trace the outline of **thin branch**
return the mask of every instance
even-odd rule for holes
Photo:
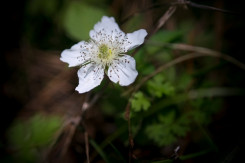
[[[234,58],[226,54],[223,54],[221,53],[207,48],[195,46],[184,44],[171,44],[170,46],[174,49],[182,50],[187,51],[191,51],[199,53],[205,54],[209,56],[218,57],[223,59],[231,63],[232,63],[243,70],[245,70],[245,64]]]
[[[184,56],[177,58],[172,61],[171,61],[166,64],[161,66],[155,71],[149,75],[144,77],[145,78],[141,79],[140,83],[137,85],[136,86],[133,91],[134,92],[135,92],[147,81],[153,77],[157,74],[170,67],[177,64],[187,60],[192,59],[197,57],[206,56],[205,54],[201,54],[191,53],[192,54],[188,54]]]
[[[228,14],[239,15],[241,15],[241,13],[231,11],[227,10],[214,7],[200,4],[194,3],[193,2],[184,0],[183,4],[185,4],[191,7],[199,8],[204,9],[216,11]]]
[[[158,21],[156,28],[148,35],[148,39],[150,37],[158,31],[166,22],[172,15],[176,10],[177,6],[176,8],[176,5],[173,5],[169,7],[169,8],[164,14]]]
[[[167,44],[174,49],[182,50],[187,51],[192,51],[192,53],[182,56],[171,61],[166,64],[161,66],[155,71],[151,74],[143,78],[139,84],[134,88],[133,92],[135,92],[147,81],[153,77],[157,74],[172,66],[185,61],[191,59],[208,56],[221,58],[231,63],[232,63],[243,70],[245,70],[245,64],[230,56],[207,48],[200,47],[183,44]]]
[[[47,162],[51,163],[55,162],[59,162],[62,161],[63,156],[64,156],[68,149],[74,134],[76,130],[77,124],[79,124],[81,117],[79,116],[74,117],[70,118],[66,124],[64,124],[64,127],[60,134],[57,138],[56,142],[55,143],[50,150],[48,155],[47,156]]]
[[[137,15],[138,14],[147,12],[153,9],[159,8],[163,6],[168,6],[172,4],[168,3],[160,3],[158,4],[153,4],[152,6],[148,6],[145,8],[141,10],[139,10],[131,14],[126,17],[121,21],[120,25],[122,25],[132,18],[133,17]]]
[[[74,135],[78,125],[82,122],[82,124],[85,130],[84,136],[85,138],[85,144],[87,161],[88,163],[90,162],[89,155],[88,132],[87,134],[86,126],[83,120],[85,115],[85,111],[94,105],[101,95],[102,94],[98,94],[94,96],[90,101],[90,98],[91,94],[86,92],[83,104],[80,112],[77,116],[69,118],[65,124],[64,123],[64,128],[59,137],[58,138],[57,143],[53,146],[49,155],[49,162],[52,162],[61,161],[63,157],[67,151],[69,147]],[[50,156],[55,154],[55,158],[51,158]],[[50,160],[50,159],[54,159],[55,160]]]
[[[85,138],[85,147],[86,151],[87,163],[90,163],[89,151],[89,147],[88,134],[86,130],[84,134]]]
[[[195,99],[208,97],[210,98],[214,97],[231,96],[243,95],[244,93],[244,91],[238,88],[234,88],[218,87],[214,87],[212,88],[207,88],[209,89],[205,88],[196,90],[190,90],[187,94],[189,99]]]
[[[133,155],[133,151],[134,143],[132,134],[131,125],[130,113],[131,109],[130,102],[129,100],[128,103],[125,109],[125,118],[128,122],[128,128],[129,144],[129,163],[131,163],[131,160]]]
[[[139,10],[129,15],[125,18],[122,20],[121,25],[125,23],[133,17],[138,14],[143,13],[144,13],[153,9],[159,8],[163,6],[172,5],[181,5],[185,7],[186,9],[186,6],[197,8],[203,9],[206,10],[210,10],[220,12],[227,14],[229,14],[241,16],[243,14],[241,13],[240,13],[228,10],[218,8],[206,5],[200,4],[195,3],[187,0],[177,0],[176,2],[168,3],[164,3],[154,4],[151,6],[145,8],[141,10]]]
[[[172,5],[174,6],[170,6],[168,10],[166,11],[162,17],[160,17],[156,26],[152,31],[150,31],[146,38],[146,40],[147,40],[161,28],[172,15],[175,11],[176,9],[176,5]],[[134,56],[139,50],[143,45],[142,43],[142,45],[135,49],[131,55]]]
[[[161,28],[172,15],[175,11],[176,10],[176,6],[174,5],[172,6],[169,7],[169,8],[164,14],[158,21],[157,26],[156,24],[156,28],[153,29],[148,35],[146,39],[148,39]],[[125,117],[128,122],[129,141],[129,146],[130,144],[129,151],[129,163],[130,163],[133,155],[133,152],[132,154],[134,143],[133,138],[131,130],[130,112],[130,103],[129,101],[125,109],[126,113],[125,112]],[[142,46],[141,46],[137,48],[136,48],[132,54],[132,56],[134,56]]]

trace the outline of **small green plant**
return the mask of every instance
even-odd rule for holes
[[[8,131],[8,139],[11,150],[13,150],[15,158],[20,162],[32,163],[42,159],[42,149],[46,148],[53,143],[55,136],[55,135],[60,128],[61,126],[61,120],[62,119],[57,116],[46,116],[37,114],[29,119],[29,120],[23,122],[18,120],[14,122]]]
[[[146,98],[142,92],[137,92],[137,94],[136,92],[130,101],[132,106],[132,111],[137,112],[141,111],[145,111],[149,108],[151,104],[149,100],[149,99]]]

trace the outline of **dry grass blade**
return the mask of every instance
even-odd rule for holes
[[[172,15],[175,11],[176,9],[176,5],[172,5],[174,6],[170,6],[169,8],[158,21],[158,22],[155,28],[151,31],[150,32],[147,36],[146,39],[147,40],[161,28]],[[133,51],[132,56],[134,56],[142,46],[142,45],[140,46],[134,50],[134,53]]]
[[[153,77],[157,74],[168,68],[172,66],[190,59],[194,59],[195,58],[208,56],[213,57],[221,58],[231,63],[232,63],[243,70],[245,70],[245,64],[230,56],[207,48],[200,47],[183,44],[169,44],[169,46],[176,50],[190,51],[193,52],[183,56],[182,56],[171,61],[166,64],[161,66],[155,71],[149,75],[143,78],[137,86],[135,87],[133,92],[135,92],[147,81]]]
[[[153,31],[147,36],[150,37],[158,31],[166,22],[172,15],[175,11],[176,10],[176,6],[174,5],[172,6],[169,7],[169,8],[160,19],[159,19],[155,29],[153,29]]]

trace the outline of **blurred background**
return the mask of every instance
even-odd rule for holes
[[[244,52],[245,25],[242,5],[237,2],[226,0],[203,0],[183,1],[161,0],[19,0],[1,2],[1,69],[1,116],[0,162],[7,163],[16,162],[20,163],[45,162],[67,162],[72,163],[89,161],[94,162],[149,162],[162,163],[173,162],[197,163],[215,162],[230,163],[243,161],[244,135],[243,131],[244,125],[244,85],[245,81],[244,70],[245,59]],[[77,68],[68,68],[67,64],[59,60],[62,50],[67,49],[81,40],[89,40],[89,32],[98,21],[105,15],[114,17],[123,31],[129,33],[142,28],[146,29],[149,34],[156,29],[158,22],[172,4],[177,4],[176,10],[161,28],[148,37],[144,45],[136,51],[128,52],[135,57],[139,74],[135,83],[128,87],[121,87],[105,79],[99,87],[86,94],[79,94],[74,90],[78,83]],[[95,99],[93,104],[84,114],[81,119],[81,109],[88,99]],[[128,110],[130,105],[130,124],[124,116]],[[182,61],[174,62],[185,55],[191,58]],[[131,150],[129,142],[134,142],[134,146]],[[199,58],[194,55],[203,54],[207,54]],[[89,153],[89,158],[86,155],[86,148]],[[227,10],[222,12],[215,8]],[[138,91],[132,91],[136,86]],[[151,76],[147,81],[142,80]]]

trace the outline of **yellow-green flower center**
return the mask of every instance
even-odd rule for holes
[[[99,52],[98,57],[103,60],[107,60],[111,59],[112,55],[112,51],[110,47],[109,49],[108,46],[104,44],[103,44],[99,46]]]

